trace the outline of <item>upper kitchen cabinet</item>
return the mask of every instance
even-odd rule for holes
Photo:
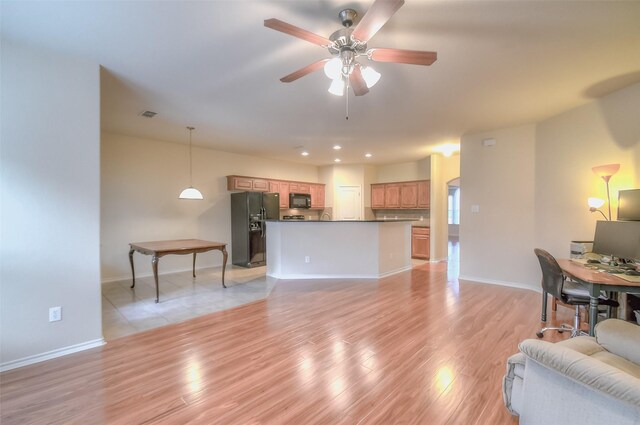
[[[385,184],[385,208],[401,208],[401,200],[400,196],[401,188],[400,184],[392,183],[388,183],[390,184]]]
[[[385,208],[385,184],[371,184],[371,209],[381,208]]]
[[[430,183],[429,179],[419,181],[395,182],[376,184],[371,184],[371,209],[429,209]]]
[[[417,181],[417,190],[418,196],[417,203],[417,207],[423,209],[430,209],[430,181],[426,180],[427,181]]]
[[[279,193],[280,203],[280,209],[289,209],[289,193],[296,193],[311,194],[311,209],[323,209],[325,206],[325,185],[320,183],[313,183],[283,180],[276,180],[254,177],[231,175],[227,177],[227,190],[232,191],[254,191]]]
[[[322,184],[311,184],[310,186],[311,204],[311,208],[315,208],[320,209],[325,207],[325,186]]]
[[[227,176],[227,190],[250,191],[261,191],[266,192],[270,190],[269,185],[269,181],[265,179],[261,179],[257,178],[240,176]]]

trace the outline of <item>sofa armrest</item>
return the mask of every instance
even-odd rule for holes
[[[640,365],[640,326],[632,323],[617,319],[609,319],[598,323],[595,328],[596,341],[605,349],[611,353],[615,354],[633,363]]]
[[[522,383],[524,376],[524,372],[526,357],[521,353],[517,353],[508,358],[507,363],[507,370],[502,382],[502,389],[503,401],[508,411],[514,416],[518,416],[521,408],[522,396]]]
[[[572,349],[561,345],[538,340],[529,339],[522,342],[519,346],[520,350],[527,358],[572,380],[589,388],[636,407],[640,407],[640,379],[635,377],[616,368]]]

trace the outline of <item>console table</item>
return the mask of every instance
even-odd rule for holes
[[[224,281],[225,269],[228,256],[225,243],[208,241],[196,239],[183,239],[181,240],[176,240],[158,241],[130,243],[129,257],[132,271],[132,283],[131,288],[135,288],[135,275],[133,257],[133,253],[137,251],[143,254],[152,255],[152,267],[155,281],[156,291],[156,303],[159,302],[158,263],[159,258],[166,255],[175,254],[180,255],[193,254],[193,277],[196,277],[195,272],[196,254],[213,250],[217,250],[221,251],[223,255],[222,278],[222,286],[226,288]]]

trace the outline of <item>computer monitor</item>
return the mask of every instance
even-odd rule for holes
[[[618,194],[618,220],[629,221],[640,221],[640,189],[632,189],[630,190],[620,190]]]
[[[598,221],[596,225],[596,229],[594,237],[593,252],[602,255],[613,256],[617,258],[629,260],[640,260],[640,221]]]

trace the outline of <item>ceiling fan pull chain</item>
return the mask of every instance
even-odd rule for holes
[[[347,78],[347,83],[345,88],[346,94],[345,92],[346,104],[346,120],[350,119],[349,118],[349,88],[350,86],[349,81]]]

